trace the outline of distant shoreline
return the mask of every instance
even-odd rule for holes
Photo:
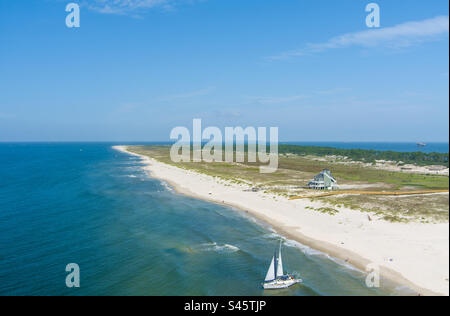
[[[317,147],[329,147],[337,149],[349,149],[372,150],[386,151],[407,152],[418,152],[429,153],[434,152],[448,154],[450,151],[450,142],[426,142],[426,147],[419,147],[416,142],[363,141],[352,141],[348,142],[336,141],[280,141],[279,144],[282,145],[310,146]],[[95,140],[89,141],[82,140],[72,141],[22,141],[0,140],[0,144],[71,144],[69,143],[77,144],[90,143],[109,144],[112,146],[119,146],[124,144],[129,145],[170,145],[174,143],[170,141],[131,141],[121,142],[104,140],[106,141],[99,141]]]
[[[388,142],[378,141],[368,142],[360,141],[362,142],[354,141],[349,142],[329,141],[293,141],[289,142],[280,142],[281,145],[315,146],[316,147],[330,147],[338,149],[349,149],[372,150],[386,151],[407,152],[420,152],[429,153],[434,152],[448,154],[450,145],[449,142],[426,142],[426,147],[421,147],[417,146],[417,142]]]
[[[368,223],[366,214],[350,210],[341,216],[341,218],[328,215],[305,212],[305,206],[311,203],[307,201],[288,201],[278,197],[276,201],[270,194],[243,192],[242,187],[221,183],[209,176],[182,169],[162,163],[150,158],[127,151],[126,146],[114,146],[113,148],[142,158],[146,170],[150,172],[153,177],[166,181],[178,192],[186,195],[222,205],[227,205],[244,211],[275,228],[278,232],[287,237],[337,258],[341,259],[363,271],[368,263],[375,262],[380,266],[383,277],[397,284],[406,286],[423,295],[435,295],[439,294],[448,295],[448,286],[436,279],[431,281],[422,275],[415,275],[425,268],[432,276],[434,267],[430,261],[431,257],[420,255],[426,251],[420,247],[438,247],[437,252],[448,247],[448,240],[442,240],[436,245],[435,240],[442,237],[441,233],[446,231],[448,237],[448,224],[425,225],[409,224],[396,224],[379,221]],[[404,241],[398,240],[393,249],[388,251],[383,249],[390,239],[400,238],[395,234],[398,229],[403,230],[403,234],[410,236],[412,240],[403,236]],[[433,235],[433,243],[422,245],[419,238],[412,247],[410,243],[420,235],[428,236]],[[446,271],[448,279],[448,261],[445,269],[445,262],[438,264],[439,271]],[[410,257],[417,257],[414,268],[408,261]],[[386,262],[389,255],[395,257],[395,263]],[[374,251],[368,250],[372,246]],[[419,262],[424,265],[417,266]]]

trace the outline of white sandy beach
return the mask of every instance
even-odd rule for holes
[[[339,213],[333,216],[306,209],[307,206],[322,207],[318,202],[312,202],[306,199],[293,200],[260,192],[243,191],[247,188],[240,185],[228,183],[213,177],[171,166],[140,155],[143,159],[144,167],[154,177],[165,181],[172,185],[176,191],[191,196],[234,207],[247,212],[255,217],[268,223],[281,234],[335,257],[342,259],[362,270],[370,263],[380,265],[382,275],[397,283],[408,286],[423,295],[449,295],[449,224],[393,223],[375,219],[369,220],[368,214],[339,207]],[[114,146],[118,150],[126,152],[126,146]]]

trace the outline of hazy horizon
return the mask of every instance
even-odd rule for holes
[[[154,143],[172,143],[176,140],[20,140],[16,141],[12,140],[0,140],[0,143],[91,143],[116,143],[125,142],[123,143],[131,142]],[[370,141],[358,140],[354,141],[330,140],[279,140],[279,143],[344,143],[380,143],[393,144],[398,143],[411,144],[415,144],[421,142],[428,144],[449,144],[449,141],[423,141],[425,140],[416,141],[412,140],[408,141],[386,141],[378,140]],[[205,139],[204,142],[208,142]]]

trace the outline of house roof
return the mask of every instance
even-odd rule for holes
[[[336,182],[335,178],[332,175],[330,170],[328,169],[324,169],[317,175],[314,178],[315,181],[324,181],[326,176],[328,178],[333,182]]]

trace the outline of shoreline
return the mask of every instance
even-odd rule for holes
[[[411,226],[407,227],[401,224],[383,222],[376,220],[369,224],[380,227],[372,228],[368,226],[366,214],[351,210],[346,210],[344,215],[334,216],[304,210],[306,205],[317,205],[319,202],[301,201],[292,201],[264,193],[243,192],[242,187],[228,184],[213,177],[162,163],[151,158],[128,151],[126,146],[113,146],[114,149],[141,158],[144,165],[144,169],[150,173],[152,177],[165,181],[178,193],[217,204],[231,207],[248,214],[260,221],[268,224],[272,227],[281,235],[338,259],[362,271],[366,271],[366,266],[370,263],[376,263],[380,268],[381,277],[399,286],[405,286],[422,295],[448,295],[448,224],[421,224],[422,234],[434,233],[428,243],[420,239],[411,241],[395,231],[399,229],[415,236],[417,224],[405,224]],[[429,261],[433,259],[438,252],[443,260],[447,257],[447,262],[438,266],[439,273],[444,273],[441,281]],[[424,259],[419,248],[408,252],[413,246],[432,248],[428,257]],[[420,261],[424,266],[411,267],[409,260]],[[434,279],[430,282],[423,276],[425,268]],[[397,256],[393,265],[393,259],[387,258],[393,253]],[[443,240],[441,234],[446,231],[447,240]],[[401,255],[397,253],[409,245],[409,249],[404,249]],[[434,246],[437,237],[439,239],[438,246]],[[367,251],[368,247],[373,247],[375,251]],[[396,241],[393,248],[390,241]],[[441,255],[446,246],[447,252]],[[351,235],[350,230],[358,232]],[[397,265],[396,260],[402,261]],[[439,226],[438,232],[434,231]],[[438,225],[432,227],[428,225]]]

